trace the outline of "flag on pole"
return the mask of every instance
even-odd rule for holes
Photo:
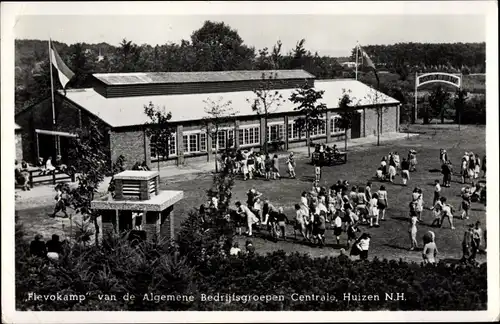
[[[67,84],[74,75],[74,74],[67,66],[63,61],[56,50],[54,44],[52,43],[50,48],[51,60],[52,63],[55,67],[57,69],[59,78],[61,85],[65,88]]]
[[[364,61],[365,65],[372,69],[374,73],[377,80],[377,84],[379,85],[379,79],[376,68],[374,64],[370,58],[361,46],[359,46],[359,49],[362,55],[362,58],[364,58]]]

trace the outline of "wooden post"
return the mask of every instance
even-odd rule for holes
[[[170,212],[168,216],[169,217],[170,233],[170,240],[174,240],[175,239],[174,234],[174,218],[173,205],[170,210]]]
[[[119,211],[117,208],[115,211],[115,222],[116,226],[115,229],[115,233],[119,233]]]

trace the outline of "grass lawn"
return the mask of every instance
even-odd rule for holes
[[[388,143],[384,143],[380,146],[370,145],[349,149],[348,164],[324,167],[321,185],[329,186],[338,180],[348,180],[351,185],[365,185],[367,181],[372,180],[372,191],[377,191],[381,184],[372,179],[383,155],[395,150],[403,157],[411,147],[418,151],[418,159],[417,172],[413,172],[407,187],[400,185],[401,179],[397,176],[394,184],[385,183],[388,192],[389,206],[386,212],[386,221],[378,228],[361,227],[362,231],[368,232],[373,236],[370,248],[370,257],[392,258],[421,261],[421,251],[408,251],[410,244],[408,229],[408,206],[413,188],[418,185],[424,192],[425,209],[423,214],[424,224],[418,224],[418,235],[420,245],[423,234],[430,230],[435,231],[440,259],[459,259],[462,253],[461,245],[463,234],[467,224],[480,220],[484,230],[486,226],[485,211],[486,207],[479,203],[472,203],[469,220],[460,220],[455,218],[455,230],[451,230],[446,222],[444,228],[433,228],[428,225],[432,220],[430,208],[432,203],[434,180],[442,178],[440,173],[429,172],[433,169],[440,169],[439,156],[439,148],[446,148],[457,171],[463,151],[473,151],[483,157],[485,153],[485,127],[463,126],[459,133],[456,125],[434,125],[430,126],[412,125],[411,131],[422,132],[420,136]],[[294,218],[294,204],[300,201],[300,193],[311,188],[314,171],[309,159],[297,159],[297,179],[285,179],[273,181],[266,181],[259,179],[244,181],[237,179],[233,191],[233,202],[246,200],[246,191],[254,187],[273,203],[277,207],[282,206],[290,219]],[[211,174],[193,174],[162,181],[162,189],[183,190],[185,198],[176,205],[176,228],[180,227],[189,210],[196,208],[206,200],[205,191],[211,186],[212,180]],[[347,240],[344,232],[341,241],[341,247],[335,245],[332,230],[327,231],[327,246],[323,248],[309,246],[293,239],[293,230],[289,226],[288,233],[289,241],[275,243],[268,240],[266,231],[257,234],[252,240],[258,252],[263,253],[280,249],[289,252],[300,252],[309,253],[314,256],[337,255]],[[28,231],[47,226],[55,228],[59,220],[48,219],[47,214],[52,211],[53,206],[48,206],[19,210],[18,214]],[[461,201],[459,194],[462,187],[458,177],[454,176],[451,188],[444,188],[442,193],[457,210]],[[239,237],[240,244],[244,244],[246,237]],[[283,160],[281,170],[284,175],[286,169]],[[485,260],[485,255],[478,255],[479,260]]]

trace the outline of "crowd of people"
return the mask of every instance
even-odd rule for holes
[[[51,175],[57,172],[64,173],[68,171],[67,165],[63,163],[61,155],[57,155],[53,163],[50,155],[45,161],[41,156],[37,161],[35,166],[31,165],[24,160],[20,163],[15,159],[15,180],[17,185],[21,186],[23,191],[31,190],[30,183],[30,171],[38,172],[39,176],[47,175]]]
[[[273,241],[287,240],[287,227],[291,224],[296,240],[298,235],[303,241],[321,248],[326,245],[327,229],[331,229],[333,234],[332,238],[340,248],[342,240],[346,249],[351,248],[350,255],[359,255],[362,260],[367,258],[371,238],[370,234],[361,230],[361,226],[379,227],[386,218],[386,212],[389,207],[389,197],[386,187],[383,183],[376,189],[370,180],[364,185],[352,185],[346,180],[339,180],[329,187],[320,185],[322,174],[322,164],[316,163],[311,190],[303,192],[294,207],[295,213],[294,217],[287,216],[282,206],[277,207],[254,188],[248,190],[245,205],[240,200],[235,203],[235,209],[229,211],[228,218],[234,222],[237,234],[242,236],[244,227],[246,236],[252,237],[255,230],[260,232],[265,231]],[[235,155],[227,154],[222,155],[223,167],[229,172],[242,174],[245,181],[259,176],[268,180],[281,178],[278,155],[268,155],[251,150],[247,151],[238,150]],[[460,194],[462,201],[459,207],[461,220],[468,220],[471,203],[485,200],[485,187],[478,180],[482,170],[484,178],[486,172],[485,157],[481,161],[478,155],[467,151],[462,158],[461,183],[470,180],[472,185],[462,188]],[[442,194],[442,187],[450,187],[453,169],[446,150],[442,149],[439,156],[443,179],[434,181],[432,204],[430,208],[432,219],[428,225],[441,228],[446,221],[454,229],[455,209]],[[374,179],[382,182],[394,183],[396,176],[401,175],[402,186],[407,186],[410,179],[410,173],[417,171],[417,151],[410,150],[407,157],[401,159],[398,153],[394,151],[382,157]],[[409,250],[419,249],[417,236],[419,224],[426,222],[424,218],[424,190],[418,186],[412,190],[409,205]],[[464,258],[468,260],[475,260],[483,233],[480,227],[480,223],[470,224],[463,238]],[[437,254],[434,232],[429,231],[424,237],[423,256],[425,262],[433,263]],[[52,216],[62,211],[67,218],[65,193],[64,186],[56,186],[56,205]],[[209,197],[208,201],[200,206],[199,214],[203,219],[209,209],[218,209],[217,194]],[[292,151],[286,160],[289,176],[295,178],[295,158]],[[337,147],[329,148],[322,145],[317,147],[317,153],[335,152]],[[136,162],[132,170],[149,170],[148,164]],[[49,156],[43,170],[53,170],[51,160]],[[231,248],[231,254],[237,254],[242,251],[236,245]],[[249,240],[246,249],[256,250]],[[23,161],[19,173],[26,167]]]

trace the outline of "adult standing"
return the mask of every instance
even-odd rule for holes
[[[450,224],[452,230],[456,228],[453,225],[453,217],[452,208],[448,203],[447,205],[447,201],[446,197],[441,197],[440,200],[442,204],[441,216],[440,225],[439,227],[442,227],[444,223],[444,219],[447,218]]]
[[[279,170],[279,159],[277,154],[275,154],[272,161],[273,163],[273,179],[276,180],[276,176],[279,180],[281,177]]]
[[[305,208],[301,207],[301,205],[297,204],[295,205],[296,215],[295,220],[296,222],[295,227],[295,231],[299,230],[304,240],[308,239],[306,231],[307,226],[307,222],[308,212],[306,212]]]
[[[450,168],[451,164],[448,162],[446,162],[442,164],[441,168],[441,172],[443,176],[443,186],[446,187],[450,187],[451,181],[451,173],[452,175],[451,166]]]
[[[472,254],[473,236],[473,231],[474,225],[470,223],[467,229],[464,233],[462,244],[463,252],[462,261],[465,262],[472,258]]]

